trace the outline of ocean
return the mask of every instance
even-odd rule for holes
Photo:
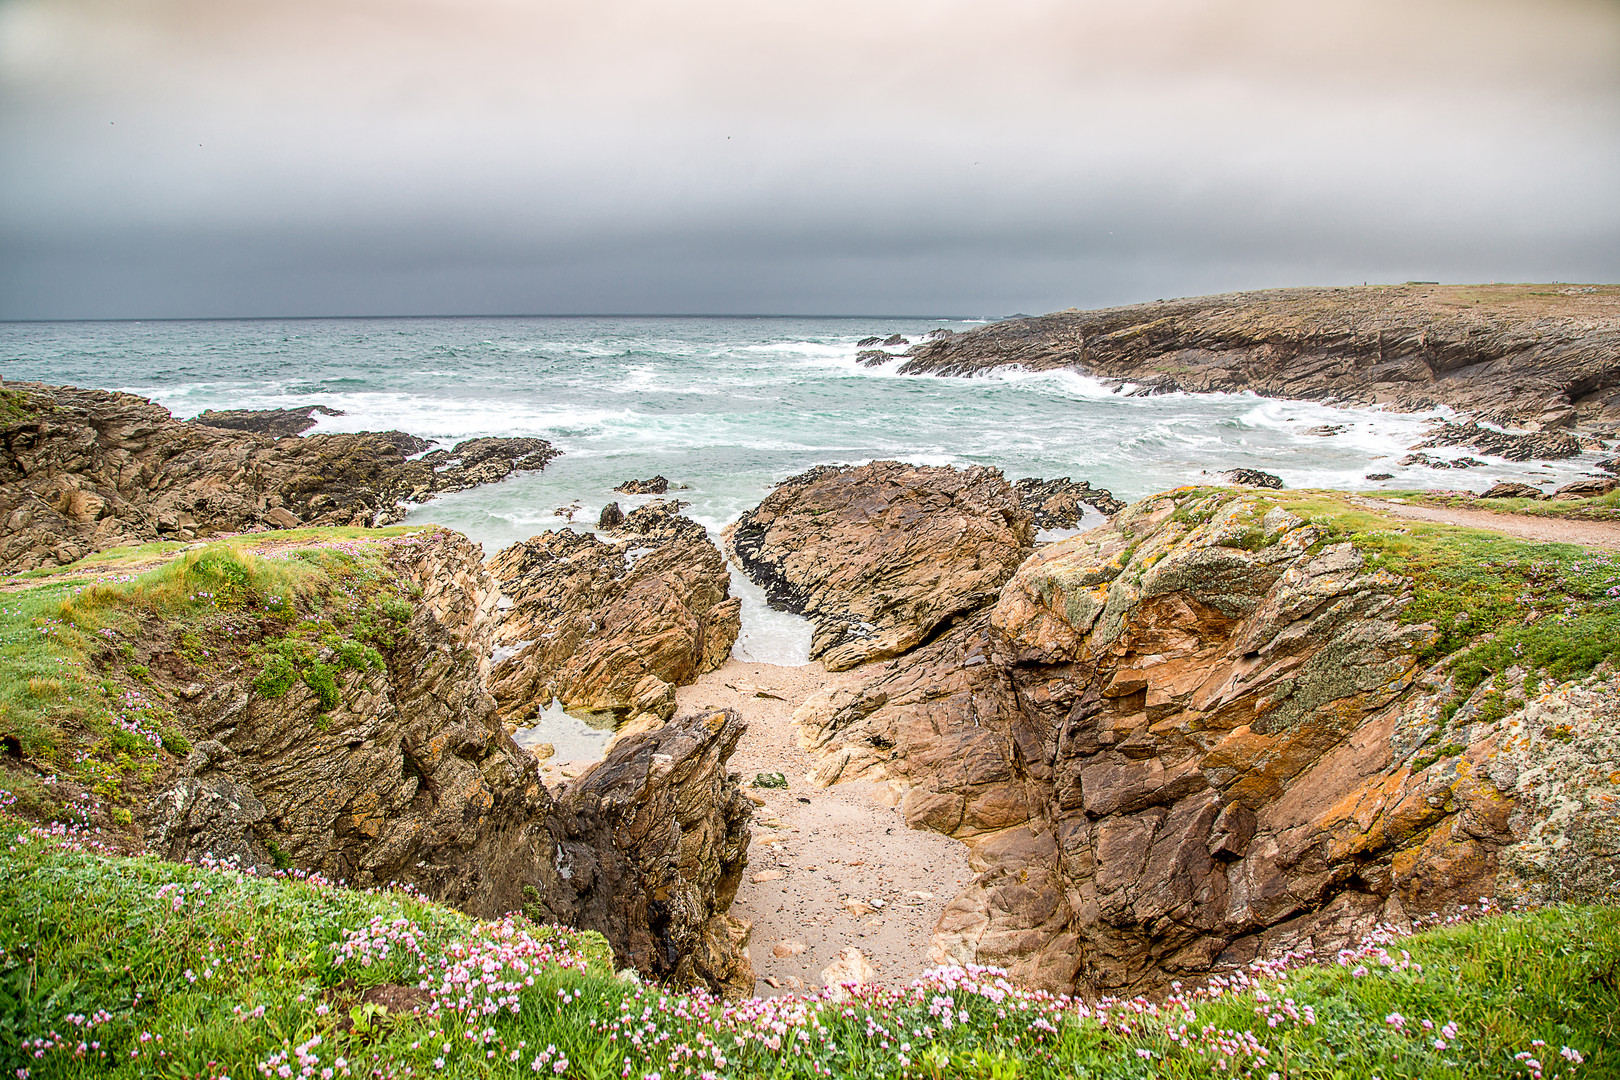
[[[725,317],[466,317],[105,322],[0,323],[0,377],[123,390],[151,398],[184,418],[212,410],[322,404],[345,414],[320,418],[315,431],[404,430],[448,445],[475,436],[532,435],[548,439],[565,453],[543,471],[444,497],[412,510],[408,521],[448,524],[483,544],[488,553],[549,528],[588,526],[610,500],[627,509],[645,500],[612,492],[625,479],[665,475],[690,515],[715,533],[763,498],[777,481],[816,465],[894,459],[916,463],[995,466],[1012,479],[1029,476],[1082,478],[1127,500],[1245,466],[1275,473],[1290,487],[1482,489],[1498,479],[1567,482],[1591,467],[1591,454],[1566,462],[1517,464],[1476,454],[1488,467],[1442,471],[1394,464],[1423,435],[1425,416],[1227,394],[1132,396],[1075,373],[1002,370],[971,378],[899,375],[897,361],[870,368],[855,361],[860,338],[898,334],[914,342],[933,329],[967,330],[977,321],[864,318]],[[757,590],[733,574],[746,606],[738,656],[763,662],[803,662],[809,631],[801,619],[768,610]],[[1384,485],[1363,479],[1369,471],[1395,474]],[[1343,429],[1329,437],[1312,431],[1335,424]]]

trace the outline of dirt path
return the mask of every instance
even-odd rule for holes
[[[1404,518],[1487,530],[1529,540],[1608,548],[1620,548],[1620,523],[1585,521],[1504,514],[1487,511],[1407,504],[1386,500],[1364,500],[1362,506]]]
[[[757,802],[748,869],[731,914],[754,924],[750,951],[761,997],[821,986],[820,972],[847,946],[859,948],[875,968],[877,981],[892,984],[914,977],[930,966],[925,953],[934,926],[947,903],[973,878],[963,845],[939,835],[907,829],[887,784],[852,783],[817,789],[807,778],[813,758],[800,748],[789,715],[815,689],[844,681],[848,676],[826,673],[818,662],[801,668],[732,661],[677,693],[680,713],[711,706],[736,708],[750,724],[729,765],[744,776],[744,790]],[[750,786],[761,773],[782,773],[790,785],[784,790]],[[776,946],[783,941],[803,943],[804,952],[780,957]]]

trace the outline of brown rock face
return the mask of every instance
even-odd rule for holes
[[[1368,565],[1349,542],[1327,543],[1316,528],[1258,495],[1185,491],[1138,502],[1101,528],[1036,551],[1002,590],[998,602],[905,657],[874,667],[863,685],[812,696],[795,716],[804,744],[822,755],[817,781],[898,780],[908,823],[964,839],[979,877],[947,910],[936,929],[932,958],[1000,964],[1035,985],[1102,992],[1132,991],[1307,942],[1325,951],[1384,921],[1496,893],[1507,858],[1527,881],[1545,873],[1552,832],[1577,838],[1587,882],[1620,878],[1620,868],[1593,838],[1614,825],[1602,794],[1580,797],[1593,808],[1579,826],[1547,826],[1548,814],[1580,785],[1573,762],[1612,755],[1620,737],[1555,693],[1536,715],[1581,715],[1582,720],[1545,724],[1548,746],[1564,731],[1583,748],[1563,753],[1557,781],[1526,764],[1545,757],[1523,750],[1532,721],[1509,718],[1511,731],[1474,720],[1485,686],[1448,722],[1440,714],[1450,683],[1416,661],[1432,630],[1400,622],[1409,582]]]
[[[174,860],[208,854],[267,869],[275,858],[359,886],[410,881],[430,896],[488,917],[515,910],[604,933],[619,959],[648,976],[737,996],[751,992],[753,979],[746,952],[748,927],[726,916],[745,865],[751,805],[724,766],[744,728],[736,712],[717,712],[678,719],[655,732],[621,740],[600,764],[553,798],[539,780],[535,759],[505,735],[493,699],[480,687],[480,658],[487,653],[487,615],[497,593],[472,543],[455,533],[437,532],[393,543],[393,565],[416,596],[409,624],[400,629],[380,671],[338,671],[339,703],[322,713],[314,692],[300,682],[276,698],[258,693],[245,673],[215,680],[206,693],[180,696],[187,726],[199,739],[187,761],[163,782],[146,819],[153,849]],[[165,658],[142,656],[162,678]]]
[[[0,415],[0,568],[14,571],[69,562],[106,547],[165,538],[186,539],[266,527],[387,524],[402,517],[398,502],[499,479],[515,469],[539,468],[556,453],[542,440],[475,440],[447,453],[442,474],[432,462],[408,460],[429,444],[401,432],[315,435],[296,439],[210,425],[238,421],[252,428],[257,419],[216,414],[206,423],[177,421],[164,409],[134,395],[17,382],[8,386],[8,406]],[[272,415],[262,426],[270,433],[298,420]],[[478,465],[467,466],[477,442]]]
[[[746,574],[766,591],[773,605],[807,616],[815,623],[810,652],[832,670],[842,670],[870,660],[897,655],[921,643],[953,617],[987,604],[1033,547],[1032,519],[999,471],[978,466],[967,470],[878,462],[859,467],[822,467],[785,481],[754,510],[743,515],[728,534],[728,545]]]
[[[730,580],[721,555],[700,524],[678,514],[670,503],[656,501],[631,512],[606,542],[594,535],[566,530],[546,533],[501,551],[488,565],[512,604],[501,616],[494,643],[516,651],[493,668],[490,685],[505,717],[527,717],[557,698],[568,708],[670,717],[675,707],[674,689],[719,666],[729,654],[740,628],[740,600],[728,597]]]
[[[1014,362],[1035,370],[1069,367],[1143,387],[1145,392],[1249,390],[1265,396],[1388,405],[1408,411],[1444,405],[1495,423],[1557,427],[1586,422],[1612,429],[1620,417],[1620,287],[1603,286],[1590,293],[1561,290],[1558,286],[1406,286],[1361,288],[1306,288],[1230,294],[1090,311],[1069,311],[996,323],[914,347],[901,371],[963,375]]]
[[[419,602],[379,671],[337,669],[339,704],[323,713],[315,692],[299,681],[281,696],[267,697],[252,688],[252,670],[212,685],[185,719],[201,739],[170,789],[154,803],[150,834],[153,849],[173,860],[208,853],[268,868],[273,851],[297,865],[358,886],[411,881],[429,895],[486,916],[523,908],[526,886],[548,896],[555,871],[546,820],[551,804],[532,757],[513,744],[498,721],[493,701],[480,689],[479,656],[451,626],[470,627],[474,597],[450,602],[448,582],[480,578],[479,550],[457,534],[438,533],[430,542],[396,547],[400,577],[434,593],[434,602]]]
[[[751,927],[727,914],[745,868],[752,805],[724,766],[746,726],[734,710],[723,710],[684,717],[653,731],[618,740],[606,759],[561,793],[553,824],[557,842],[558,899],[551,906],[567,924],[600,931],[613,943],[617,955],[641,971],[681,986],[705,985],[732,998],[752,994],[754,978],[746,950]]]

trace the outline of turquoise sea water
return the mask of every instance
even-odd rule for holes
[[[1529,466],[1489,459],[1487,468],[1440,471],[1393,464],[1423,433],[1422,417],[1233,395],[1128,396],[1073,372],[1000,371],[971,379],[898,375],[893,364],[867,369],[854,361],[860,337],[898,333],[913,340],[938,326],[961,331],[974,323],[883,319],[570,317],[191,321],[0,324],[0,376],[125,390],[152,398],[183,417],[215,409],[324,404],[346,414],[321,418],[317,430],[401,429],[448,444],[481,435],[539,435],[565,452],[544,471],[443,498],[413,511],[410,521],[439,521],[468,533],[490,551],[542,530],[566,526],[566,509],[577,504],[574,523],[593,522],[605,502],[637,503],[610,490],[628,477],[668,476],[691,515],[715,532],[761,499],[776,481],[815,465],[892,458],[919,463],[996,466],[1011,479],[1029,476],[1085,478],[1127,500],[1241,466],[1275,472],[1290,486],[1375,487],[1363,474],[1394,472],[1390,486],[1482,489],[1496,479],[1565,480],[1591,467],[1587,460]],[[798,653],[802,627],[785,617],[775,625],[756,597],[749,597],[743,649],[761,660]],[[1345,426],[1331,438],[1309,433],[1324,423]]]

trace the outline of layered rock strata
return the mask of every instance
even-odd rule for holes
[[[932,958],[1000,964],[1035,985],[1098,992],[1135,991],[1303,944],[1330,951],[1374,925],[1494,894],[1549,896],[1550,852],[1573,839],[1587,884],[1619,878],[1611,844],[1620,814],[1570,752],[1532,771],[1532,742],[1583,739],[1600,773],[1620,763],[1620,731],[1592,707],[1564,726],[1532,730],[1534,716],[1578,710],[1536,697],[1502,723],[1481,712],[1486,685],[1457,705],[1447,674],[1418,662],[1434,631],[1402,620],[1411,582],[1370,566],[1359,552],[1263,496],[1188,490],[1139,502],[1099,529],[1036,551],[989,605],[914,653],[873,667],[854,687],[813,695],[796,714],[804,743],[822,755],[816,781],[887,780],[901,788],[907,823],[962,838],[980,875],[939,921]]]
[[[1034,370],[1070,367],[1144,391],[1251,391],[1265,396],[1376,405],[1419,411],[1445,405],[1492,423],[1556,427],[1585,422],[1612,431],[1620,422],[1620,286],[1575,291],[1553,286],[1405,286],[1360,288],[1302,288],[1231,294],[1006,320],[913,347],[902,372],[966,375],[1013,363]]]
[[[493,642],[507,654],[492,668],[490,687],[507,718],[528,717],[557,699],[567,708],[669,719],[675,709],[675,688],[720,665],[729,655],[740,629],[740,600],[729,596],[729,575],[722,556],[701,525],[679,514],[672,503],[657,500],[630,512],[604,540],[595,534],[566,530],[544,533],[501,551],[488,565],[511,605],[501,612]]]
[[[981,466],[962,470],[885,461],[858,467],[820,467],[782,482],[756,509],[744,514],[727,532],[728,547],[745,573],[764,589],[773,605],[808,617],[814,625],[810,652],[832,671],[899,654],[920,644],[956,616],[987,604],[1034,546],[1032,516],[999,471]]]
[[[132,654],[159,689],[201,676],[208,679],[206,693],[178,692],[173,697],[197,746],[164,778],[147,816],[152,849],[173,860],[211,855],[267,870],[273,864],[298,866],[358,886],[408,882],[432,897],[488,917],[514,910],[604,933],[620,962],[655,978],[737,996],[752,991],[746,927],[726,915],[746,861],[750,804],[724,766],[744,727],[734,711],[677,718],[656,732],[621,740],[597,767],[554,795],[540,782],[535,758],[513,744],[480,680],[480,661],[487,653],[490,600],[499,595],[474,545],[455,533],[437,531],[390,544],[399,589],[416,596],[376,667],[345,668],[332,661],[337,691],[330,703],[301,681],[272,696],[258,689],[249,664],[213,671],[198,668],[167,628],[154,627]]]
[[[540,439],[473,440],[443,454],[442,460],[411,460],[431,444],[405,433],[317,434],[296,439],[210,425],[233,420],[252,426],[252,418],[213,415],[209,423],[177,421],[163,408],[131,394],[29,383],[8,383],[0,416],[0,568],[13,571],[70,562],[98,549],[152,540],[205,538],[218,533],[306,525],[378,525],[400,520],[399,502],[500,479],[516,469],[538,469],[558,453]],[[265,432],[285,429],[287,417],[270,417]]]

